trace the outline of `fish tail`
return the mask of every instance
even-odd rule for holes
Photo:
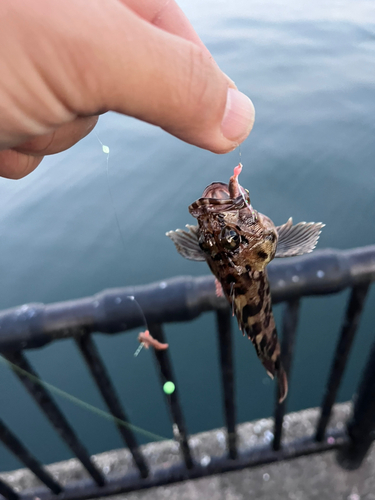
[[[285,399],[288,393],[288,385],[287,374],[281,364],[280,367],[278,371],[277,370],[278,386],[278,399],[279,403],[282,403]]]
[[[287,375],[280,361],[280,358],[277,359],[276,363],[271,360],[266,358],[261,359],[262,363],[271,379],[274,379],[275,375],[277,377],[278,391],[278,400],[281,404],[285,399],[288,393],[288,384]]]

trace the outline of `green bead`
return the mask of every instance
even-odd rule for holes
[[[164,383],[163,387],[163,391],[168,395],[172,394],[175,390],[175,385],[172,381],[168,381]]]

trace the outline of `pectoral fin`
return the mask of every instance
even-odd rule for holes
[[[205,255],[199,246],[198,241],[198,236],[197,234],[198,226],[186,225],[189,231],[186,231],[179,229],[175,231],[170,231],[165,234],[172,240],[175,245],[177,250],[181,255],[187,259],[191,260],[200,261],[205,261]]]
[[[326,225],[319,223],[312,223],[301,222],[293,226],[292,218],[288,218],[290,219],[284,224],[276,228],[278,233],[278,242],[275,257],[290,257],[312,252],[316,245],[322,228]]]

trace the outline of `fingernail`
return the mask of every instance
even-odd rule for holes
[[[221,125],[221,130],[223,134],[228,140],[242,142],[249,134],[253,126],[255,115],[254,107],[251,100],[244,94],[235,89],[228,88],[227,95],[227,101],[223,119]]]

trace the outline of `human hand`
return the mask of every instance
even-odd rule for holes
[[[224,153],[233,149],[247,137],[251,130],[254,119],[254,109],[251,101],[237,90],[234,84],[218,67],[185,16],[173,0],[44,0],[1,0],[0,5],[0,176],[16,179],[23,177],[35,169],[45,155],[60,152],[70,147],[88,134],[94,127],[100,114],[110,110],[132,116],[158,126],[182,140],[217,153]]]

